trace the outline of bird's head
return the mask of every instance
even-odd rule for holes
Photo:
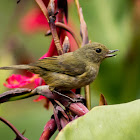
[[[85,54],[88,59],[91,59],[89,60],[95,63],[99,63],[103,61],[101,60],[104,60],[106,58],[115,56],[117,54],[111,54],[117,51],[119,50],[110,50],[108,49],[102,44],[94,42],[95,43],[90,43],[85,46]]]

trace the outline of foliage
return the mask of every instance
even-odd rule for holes
[[[140,120],[139,118],[140,114],[140,108],[139,110],[140,103],[140,99],[135,101],[123,104],[113,105],[102,106],[94,107],[90,112],[83,116],[70,123],[60,132],[56,138],[56,140],[93,140],[91,139],[101,140],[105,139],[110,140],[133,140],[131,139],[139,140],[140,136],[139,130],[140,128]]]

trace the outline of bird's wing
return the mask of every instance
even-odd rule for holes
[[[68,53],[68,56],[67,54],[65,55],[50,57],[45,58],[37,61],[34,65],[35,66],[36,66],[47,71],[58,72],[56,73],[61,73],[73,76],[75,76],[83,74],[85,71],[86,66],[84,62],[80,60],[79,60],[72,55]]]

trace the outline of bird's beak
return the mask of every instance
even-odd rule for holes
[[[116,54],[111,54],[113,53],[120,50],[117,49],[115,50],[109,50],[108,55],[107,53],[105,57],[107,58],[108,57],[112,57],[118,55]]]

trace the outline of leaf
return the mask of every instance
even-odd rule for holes
[[[105,139],[110,140],[139,140],[140,138],[140,132],[139,134],[140,126],[140,100],[135,100],[135,101],[123,104],[114,105],[110,105],[94,107],[90,112],[83,116],[70,123],[60,132],[56,138],[56,140],[101,140]]]

